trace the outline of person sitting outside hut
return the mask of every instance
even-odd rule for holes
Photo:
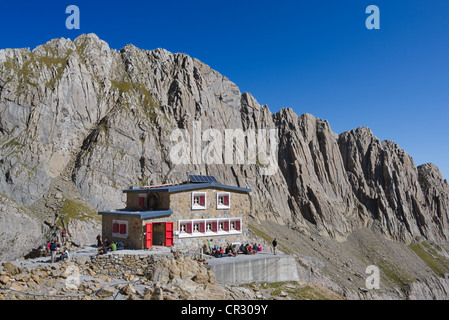
[[[99,247],[98,248],[98,255],[108,254],[107,253],[107,249],[104,245]]]
[[[254,243],[252,247],[253,252],[256,253],[258,252],[258,247],[256,243]]]
[[[66,246],[65,248],[64,246],[64,248],[60,257],[60,260],[63,261],[66,259],[69,259],[69,253]]]
[[[228,244],[225,250],[225,255],[230,256],[231,256],[231,257],[235,255],[235,253],[231,245]]]
[[[219,249],[217,245],[216,244],[213,248],[212,253],[212,255],[216,257],[218,255],[219,251]]]

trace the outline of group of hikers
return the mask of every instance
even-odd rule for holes
[[[67,239],[67,233],[65,229],[61,231],[61,238],[62,242],[60,243],[59,241],[55,240],[48,241],[45,245],[42,245],[37,248],[38,250],[43,252],[43,255],[47,256],[51,256],[51,263],[53,263],[57,261],[62,261],[66,259],[69,259],[70,257],[67,247],[65,246]]]
[[[235,257],[239,254],[254,254],[262,251],[262,246],[259,244],[249,245],[251,244],[245,244],[247,245],[242,244],[239,246],[235,244],[233,245],[227,244],[225,248],[217,246],[218,245],[213,245],[213,238],[208,241],[208,250],[206,253],[212,256],[220,258],[221,257]]]
[[[243,254],[254,254],[262,251],[262,247],[259,243],[258,245],[256,244],[252,245],[252,246],[248,244],[244,245],[243,244],[239,247],[238,252],[238,253]]]
[[[98,254],[101,255],[105,254],[109,251],[115,251],[123,249],[123,244],[119,242],[115,242],[113,241],[111,242],[108,240],[107,239],[103,241],[101,235],[99,234],[96,239],[97,240],[97,244]]]
[[[262,246],[259,244],[252,244],[254,245],[246,244],[247,245],[241,244],[238,248],[238,245],[233,245],[227,244],[225,249],[216,245],[213,245],[213,238],[208,241],[208,250],[206,253],[210,255],[218,258],[225,257],[235,257],[239,254],[249,254],[249,255],[258,253],[262,252]],[[275,237],[272,242],[273,252],[276,256],[277,241]],[[206,247],[205,250],[206,252]]]
[[[47,256],[51,256],[51,263],[53,263],[57,261],[62,261],[66,259],[69,259],[70,257],[68,250],[66,246],[62,246],[58,241],[52,240],[51,240],[44,246],[39,246],[38,250],[45,250],[45,255]],[[58,256],[59,253],[59,258]]]

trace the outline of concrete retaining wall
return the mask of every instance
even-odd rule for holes
[[[299,281],[299,278],[294,257],[286,255],[284,256],[267,255],[266,257],[260,257],[249,259],[226,258],[226,261],[219,261],[222,259],[217,259],[209,263],[211,269],[215,274],[217,281],[222,284],[231,284],[229,285],[257,282],[274,282],[295,281]]]

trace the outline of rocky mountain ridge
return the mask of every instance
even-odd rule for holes
[[[331,129],[330,124],[309,114],[298,115],[288,108],[273,114],[248,93],[241,93],[236,85],[202,62],[180,53],[173,54],[163,49],[142,50],[130,44],[117,52],[93,33],[74,39],[55,39],[30,51],[26,49],[0,49],[0,227],[1,259],[21,257],[37,242],[64,226],[80,245],[93,243],[99,229],[95,211],[123,207],[121,190],[133,185],[140,186],[185,181],[187,172],[215,175],[222,183],[251,188],[251,218],[255,224],[274,223],[285,226],[303,235],[313,234],[343,242],[359,228],[376,228],[385,238],[409,244],[419,237],[440,243],[449,240],[449,186],[435,165],[427,164],[417,167],[411,157],[394,142],[378,140],[369,128],[359,128],[337,135]],[[174,144],[170,134],[178,128],[193,134],[194,122],[200,123],[203,131],[212,128],[223,132],[227,129],[243,130],[275,129],[277,133],[276,171],[271,175],[264,175],[262,164],[174,164],[169,157]],[[246,147],[236,144],[237,149]]]

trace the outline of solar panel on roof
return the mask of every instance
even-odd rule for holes
[[[189,175],[189,177],[192,183],[207,183],[218,182],[215,177],[211,176],[192,175]]]

